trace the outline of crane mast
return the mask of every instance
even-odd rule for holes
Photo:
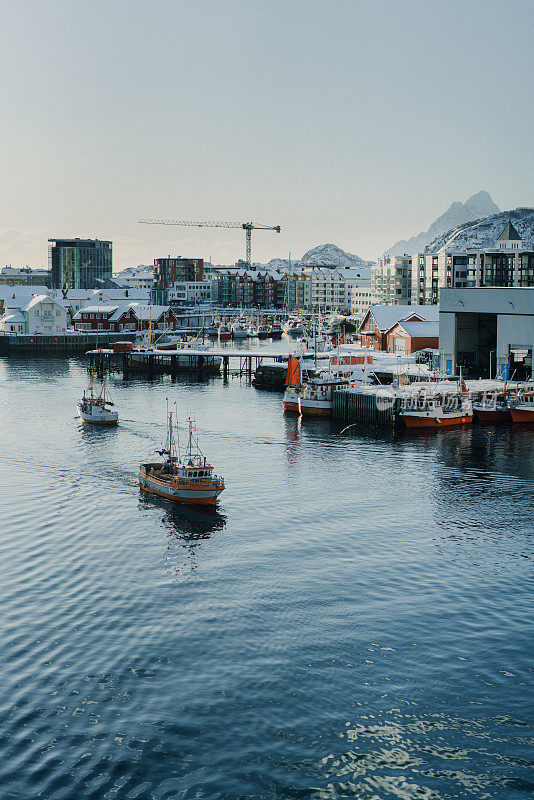
[[[271,230],[280,234],[281,226],[269,226],[248,222],[244,223],[212,221],[197,222],[193,221],[183,221],[163,219],[147,218],[145,219],[140,219],[139,223],[177,226],[200,227],[211,227],[240,228],[245,230],[246,257],[245,259],[247,266],[251,267],[251,252],[252,230]]]

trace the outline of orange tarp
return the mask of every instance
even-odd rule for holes
[[[285,384],[287,386],[297,386],[301,384],[301,379],[300,362],[294,357],[290,355],[288,359],[288,365]]]

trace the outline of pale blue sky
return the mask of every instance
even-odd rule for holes
[[[534,10],[533,0],[509,0],[505,3],[477,0],[313,1],[201,0],[3,1],[0,55],[2,97],[0,263],[44,265],[48,236],[86,236],[113,239],[115,268],[149,262],[167,253],[211,257],[218,263],[229,263],[245,254],[242,231],[151,227],[136,224],[139,217],[161,216],[181,219],[254,221],[283,227],[281,235],[261,231],[253,236],[253,259],[263,261],[292,252],[296,257],[317,244],[331,242],[371,259],[397,240],[423,230],[452,203],[485,188],[502,209],[534,204],[532,146],[534,123],[532,33]]]

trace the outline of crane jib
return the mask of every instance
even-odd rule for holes
[[[251,266],[251,234],[252,230],[271,230],[280,234],[282,226],[269,226],[258,224],[252,222],[242,223],[211,221],[200,222],[157,219],[139,219],[138,223],[151,224],[197,227],[211,227],[240,228],[245,230],[246,238],[246,264]]]

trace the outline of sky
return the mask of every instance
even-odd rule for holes
[[[502,210],[534,205],[532,143],[534,126],[532,30],[534,19],[533,0],[372,0],[193,0],[0,0],[2,23],[0,58],[2,121],[0,128],[0,266],[46,266],[49,237],[87,237],[113,240],[114,271],[169,255],[203,257],[225,265],[245,256],[243,230],[140,225],[137,219],[151,217],[199,221],[220,220],[282,226],[282,232],[253,232],[253,261],[265,262],[274,257],[301,257],[307,249],[329,242],[371,260],[397,240],[424,231],[454,200],[463,200],[485,188]]]

